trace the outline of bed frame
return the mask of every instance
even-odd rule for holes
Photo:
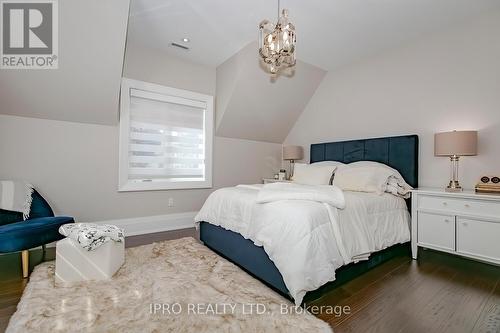
[[[400,172],[408,184],[414,187],[418,187],[418,136],[414,135],[402,136],[312,144],[310,151],[310,163],[325,161],[340,161],[346,163],[366,160],[380,162],[392,167]],[[239,266],[246,271],[286,297],[291,298],[285,285],[281,274],[262,247],[257,246],[239,234],[205,222],[200,222],[200,240],[211,249]],[[323,294],[397,255],[405,254],[409,255],[409,243],[394,246],[372,254],[369,260],[359,263],[344,266],[336,270],[336,280],[325,285],[314,291],[307,293],[304,299],[306,303],[318,298]],[[406,204],[410,205],[409,199]]]

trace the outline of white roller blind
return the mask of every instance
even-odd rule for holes
[[[181,181],[197,181],[205,179],[205,123],[206,103],[177,96],[170,96],[137,89],[130,89],[130,107],[129,152],[128,179],[135,181],[154,181],[158,180]]]

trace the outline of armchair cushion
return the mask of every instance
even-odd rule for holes
[[[30,213],[30,219],[33,219],[43,217],[50,217],[54,216],[53,212],[51,208],[44,198],[35,190],[33,193],[33,196]],[[9,211],[0,209],[0,226],[7,224],[23,221],[23,214],[19,212]]]
[[[0,226],[0,253],[5,253],[25,250],[62,239],[64,236],[60,235],[58,230],[61,225],[74,222],[72,217],[59,216],[57,217],[47,217],[35,218],[20,222],[13,223]]]
[[[18,222],[23,220],[23,216],[22,213],[0,209],[0,226],[11,223]]]

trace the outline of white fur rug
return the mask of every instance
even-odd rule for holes
[[[36,267],[25,290],[16,312],[10,320],[7,332],[188,332],[332,332],[327,324],[308,313],[290,312],[294,305],[233,264],[217,255],[191,237],[126,249],[126,262],[110,281],[78,283],[59,288],[54,285],[54,262],[44,263]]]

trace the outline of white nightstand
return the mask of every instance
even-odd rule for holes
[[[275,183],[279,182],[284,183],[290,183],[293,181],[289,180],[279,180],[271,178],[263,178],[262,181],[263,184]]]
[[[412,191],[412,224],[411,233],[412,255],[413,259],[417,259],[418,246],[424,247],[462,256],[496,264],[500,264],[500,195],[477,194],[473,191],[467,191],[455,193],[446,192],[442,189],[420,188]]]

